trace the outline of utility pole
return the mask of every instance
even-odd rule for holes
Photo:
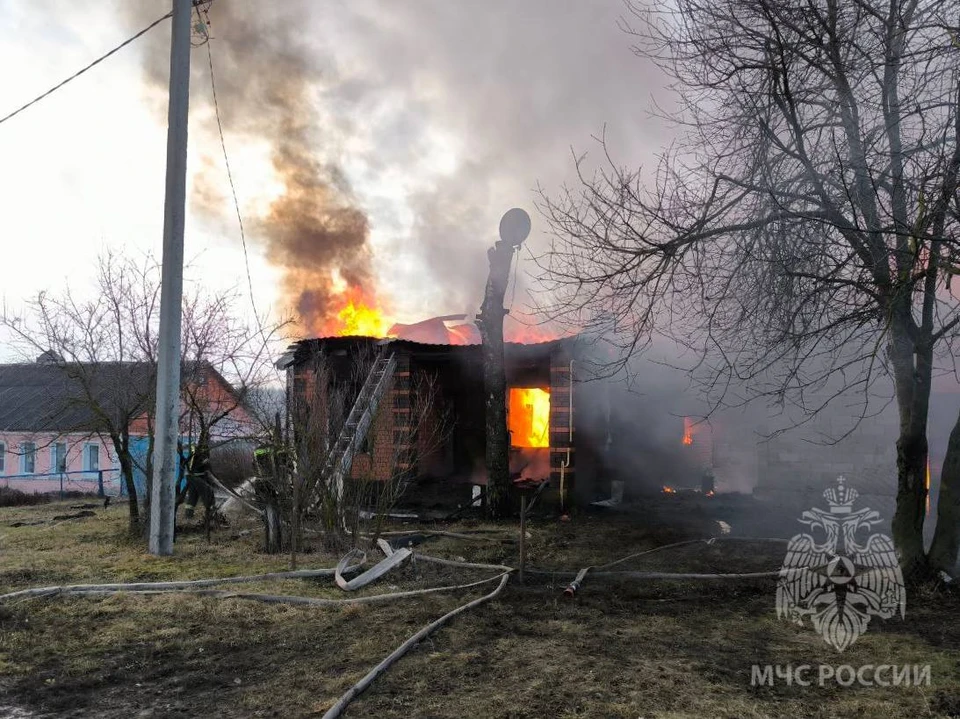
[[[187,147],[192,0],[173,0],[166,178],[163,237],[161,299],[156,400],[156,416],[150,520],[149,552],[156,555],[172,555],[175,517],[175,499],[177,472],[176,450],[179,433],[181,332]]]
[[[529,216],[523,209],[513,208],[503,215],[500,224],[500,240],[487,252],[490,268],[484,298],[477,321],[482,340],[485,404],[485,455],[487,474],[486,498],[488,511],[493,518],[501,516],[509,489],[509,437],[507,429],[506,404],[507,389],[504,364],[503,319],[508,312],[503,306],[513,255],[529,233],[531,225]]]

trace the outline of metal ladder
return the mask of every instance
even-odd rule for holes
[[[343,483],[352,465],[353,459],[366,437],[381,401],[392,378],[397,362],[395,355],[391,352],[376,359],[368,374],[336,442],[331,446],[322,474],[325,479],[325,485],[332,488],[335,500],[339,502],[343,494]]]

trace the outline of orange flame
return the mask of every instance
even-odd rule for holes
[[[930,515],[930,496],[931,474],[931,470],[929,457],[926,464],[925,481],[926,494],[925,507],[925,514]]]
[[[383,312],[378,308],[368,306],[362,302],[355,303],[352,299],[336,314],[340,324],[337,334],[341,336],[385,337],[393,322],[385,318]]]
[[[676,493],[676,491],[673,487],[667,486],[663,486],[661,491],[665,494],[672,494]]]
[[[549,391],[538,388],[510,388],[508,400],[508,428],[511,433],[511,445],[517,447],[549,447],[549,437],[550,397]]]
[[[684,425],[684,433],[682,439],[682,443],[688,446],[693,444],[693,423],[691,419],[685,416],[683,421]]]
[[[340,336],[360,336],[381,338],[389,336],[389,330],[393,323],[387,316],[379,301],[375,297],[355,288],[350,288],[335,296],[335,301],[340,305],[340,309],[330,313],[332,317],[319,326],[308,328],[323,337]]]
[[[560,330],[553,326],[545,324],[535,315],[531,315],[520,312],[514,311],[504,317],[504,340],[511,343],[526,344],[532,344],[550,341],[574,335],[574,330]]]
[[[468,320],[457,324],[453,322],[441,322],[454,316],[443,316],[407,325],[396,323],[388,314],[376,297],[356,288],[350,288],[337,296],[342,304],[334,319],[328,320],[318,327],[308,328],[324,337],[338,336],[393,337],[423,342],[457,345],[480,344],[480,336],[476,326]],[[550,341],[571,333],[558,333],[543,326],[521,324],[514,322],[504,326],[504,338],[506,342],[526,344]]]

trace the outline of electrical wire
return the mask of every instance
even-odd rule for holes
[[[1,124],[12,118],[50,95],[54,92],[67,84],[148,32],[168,18],[172,17],[172,11],[156,20],[114,48],[42,94],[0,119]]]
[[[214,66],[212,56],[211,44],[208,40],[206,44],[211,83],[212,94],[220,142],[230,188],[239,227],[241,241],[244,257],[245,269],[251,305],[260,334],[265,335],[255,299],[244,227],[235,184],[227,150],[217,95]]]

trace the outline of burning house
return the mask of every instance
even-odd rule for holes
[[[776,427],[774,410],[760,406],[719,411],[704,420],[702,403],[676,373],[655,365],[640,374],[640,384],[631,391],[615,383],[589,379],[587,344],[577,338],[505,343],[506,403],[510,444],[509,468],[512,476],[550,481],[540,501],[560,507],[636,501],[650,495],[747,493],[783,507],[806,506],[840,473],[856,484],[864,497],[890,517],[896,488],[895,423],[891,408],[849,430],[850,419],[835,408],[796,430],[771,436]],[[475,501],[487,482],[485,455],[485,407],[482,346],[475,328],[458,315],[390,327],[385,338],[356,333],[305,340],[293,345],[279,364],[286,372],[291,407],[306,406],[323,427],[311,440],[322,445],[341,481],[386,483],[400,476],[407,487],[402,504],[424,508],[465,506]],[[945,440],[931,439],[933,488]],[[835,443],[825,443],[822,438],[843,434]]]
[[[320,440],[326,444],[332,467],[340,467],[342,481],[383,482],[402,475],[409,486],[402,502],[422,506],[461,506],[474,502],[487,482],[485,463],[485,402],[481,345],[463,324],[446,336],[439,321],[400,328],[408,339],[343,336],[304,340],[294,345],[278,365],[286,370],[291,407],[304,406],[325,425]],[[600,455],[592,434],[578,431],[578,406],[591,387],[577,378],[578,340],[570,338],[528,344],[506,342],[505,360],[511,476],[550,481],[541,500],[564,506],[593,499],[610,489],[597,487]]]

